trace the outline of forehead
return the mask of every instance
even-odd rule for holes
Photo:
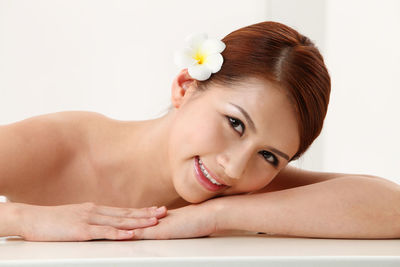
[[[217,99],[236,99],[244,104],[248,104],[255,105],[255,108],[262,110],[271,106],[270,104],[278,102],[286,106],[290,106],[290,102],[288,97],[284,89],[280,87],[276,84],[268,81],[261,80],[257,78],[247,78],[238,83],[230,85],[213,85],[211,89],[206,91],[212,95],[211,97]]]
[[[231,103],[239,106],[246,110],[254,122],[257,132],[257,136],[262,140],[268,140],[268,145],[273,145],[277,148],[287,152],[289,156],[293,156],[297,151],[299,141],[297,121],[295,110],[284,88],[279,87],[277,84],[255,78],[248,78],[240,83],[230,86],[216,86],[209,91],[212,95],[212,101],[218,106],[227,111],[236,112],[233,114],[241,114],[238,109],[234,107]]]

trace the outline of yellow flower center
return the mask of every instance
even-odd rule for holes
[[[203,64],[205,62],[207,55],[201,52],[203,51],[199,50],[198,50],[195,55],[194,58],[198,63],[199,64]]]

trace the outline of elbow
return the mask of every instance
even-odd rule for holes
[[[377,238],[400,238],[400,185],[384,178],[373,176],[361,176],[357,177],[352,177],[348,180],[344,178],[351,183],[347,184],[349,188],[356,188],[361,189],[353,192],[352,193],[358,200],[365,199],[364,214],[363,218],[370,224],[368,231],[369,234],[374,233],[371,237],[373,236]],[[358,191],[361,194],[353,194]]]
[[[395,238],[400,238],[400,186],[397,186],[397,200],[395,204],[396,208],[396,226],[396,231],[397,237]]]
[[[395,234],[394,238],[400,238],[400,187],[398,184],[394,184],[394,186],[392,182],[392,184],[388,186],[392,186],[392,189],[394,194],[393,213],[393,233]]]
[[[388,184],[393,186],[394,184],[400,192],[400,185],[388,179],[385,179],[385,178],[373,175],[368,175],[362,174],[364,175],[360,175],[361,177],[366,178],[380,180],[380,181],[388,183]]]

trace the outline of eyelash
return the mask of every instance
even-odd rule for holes
[[[240,120],[239,119],[228,116],[226,116],[232,128],[242,136],[245,130],[245,126],[243,122]],[[267,151],[263,150],[264,151],[259,152],[266,160],[266,161],[270,163],[274,166],[278,166],[279,162],[275,155]],[[238,124],[243,128],[242,133],[239,133],[235,128],[235,127],[239,126],[234,124]],[[272,156],[273,157],[273,161],[272,162],[268,160],[267,159],[268,156]]]
[[[232,117],[226,116],[229,121],[230,124],[235,130],[236,131],[235,127],[237,127],[237,125],[235,126],[233,125],[237,123],[241,125],[239,126],[241,126],[243,130],[242,129],[242,133],[240,133],[240,136],[242,136],[245,130],[245,126],[241,120],[237,119]]]
[[[276,157],[276,156],[271,153],[267,151],[263,150],[264,151],[259,152],[266,160],[274,166],[276,167],[277,165],[278,167],[279,161]],[[272,156],[273,158],[273,162],[267,160],[268,155],[269,156]]]

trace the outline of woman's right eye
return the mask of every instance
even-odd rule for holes
[[[245,127],[242,121],[238,119],[232,117],[226,116],[229,121],[230,125],[236,130],[234,131],[240,132],[238,133],[242,136],[244,132],[245,128]],[[238,128],[240,129],[241,127],[241,130],[238,130]]]

